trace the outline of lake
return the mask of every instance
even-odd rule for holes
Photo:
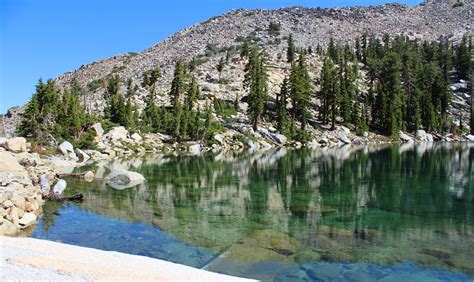
[[[89,183],[69,178],[65,194],[84,193],[85,200],[81,203],[67,203],[47,202],[43,208],[43,216],[30,236],[70,244],[152,257],[227,274],[269,281],[400,281],[473,281],[474,275],[474,143],[423,143],[399,145],[289,150],[282,148],[261,152],[232,153],[209,153],[199,156],[175,155],[149,155],[135,159],[123,159],[97,163],[81,169],[97,171],[98,176],[106,175],[111,168],[122,168],[139,172],[147,179],[144,184],[123,190],[115,190],[100,180]]]

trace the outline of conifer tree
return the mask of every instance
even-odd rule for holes
[[[25,112],[22,116],[22,120],[18,130],[18,133],[23,136],[30,136],[36,138],[46,138],[51,132],[55,133],[54,128],[58,111],[58,107],[60,106],[60,94],[53,80],[48,80],[46,84],[40,79],[36,87],[36,91],[31,100],[31,108],[28,103]]]
[[[472,87],[474,75],[471,73],[470,77],[470,81],[468,85],[469,87],[469,93],[471,93],[471,99],[470,116],[470,134],[473,135],[474,135],[474,95],[472,95],[473,92]]]
[[[339,87],[338,82],[336,76],[336,72],[331,57],[326,57],[323,65],[321,77],[321,82],[322,106],[322,119],[324,124],[327,124],[331,118],[332,125],[331,127],[334,131],[335,127],[335,121],[337,113],[337,97],[339,94]]]
[[[108,99],[113,96],[117,94],[119,92],[119,88],[120,76],[118,75],[109,75],[107,81],[107,86],[106,99]]]
[[[398,54],[392,52],[388,54],[386,58],[384,59],[381,76],[382,91],[384,92],[384,96],[388,97],[389,104],[387,108],[388,112],[386,113],[388,118],[387,130],[387,134],[395,138],[398,138],[400,129],[402,128],[402,116],[401,93],[400,68],[400,59]]]
[[[328,53],[329,57],[334,61],[332,62],[339,62],[339,52],[337,46],[336,46],[333,38],[331,37],[330,36],[328,48]]]
[[[144,109],[142,113],[142,115],[141,119],[143,123],[144,127],[143,129],[146,131],[150,131],[155,132],[159,130],[160,129],[160,125],[163,121],[160,118],[159,114],[158,109],[155,103],[155,92],[154,87],[152,87],[148,98]]]
[[[248,90],[249,100],[249,106],[248,110],[252,121],[253,130],[257,132],[259,121],[263,112],[267,97],[267,73],[266,71],[264,55],[259,51],[258,47],[253,47],[250,52],[248,62],[245,68],[244,87]]]
[[[218,63],[218,64],[216,68],[219,73],[219,78],[221,78],[222,72],[224,69],[226,62],[224,59],[225,58],[221,58]]]
[[[150,71],[149,80],[149,86],[153,85],[153,84],[157,83],[158,80],[161,76],[161,72],[159,68],[156,68]]]
[[[17,133],[22,136],[34,138],[41,142],[68,140],[72,142],[81,139],[90,124],[93,120],[87,114],[83,105],[81,105],[79,97],[80,89],[73,87],[71,90],[67,89],[61,94],[53,80],[48,80],[46,84],[40,79],[36,87],[36,91],[27,105],[26,104],[25,111],[21,114],[22,119],[17,129]]]
[[[143,73],[142,86],[144,87],[148,87],[150,84],[149,79],[149,75],[147,71]]]
[[[296,48],[294,42],[293,38],[293,34],[291,34],[288,36],[287,45],[287,62],[291,63],[294,61],[295,57]]]
[[[188,64],[188,69],[190,73],[191,71],[191,73],[195,71],[197,66],[196,58],[194,56]]]
[[[136,92],[136,88],[131,78],[130,77],[127,81],[127,84],[126,97],[132,97]]]
[[[194,75],[191,78],[191,82],[189,86],[188,87],[187,96],[186,94],[185,104],[188,110],[189,111],[190,111],[194,108],[193,107],[194,102],[196,102],[200,95],[200,87]]]
[[[356,37],[355,44],[355,50],[356,50],[355,54],[358,61],[362,61],[362,50],[360,42],[360,38],[358,37]]]
[[[306,126],[307,120],[307,109],[312,89],[311,83],[306,65],[305,60],[304,54],[301,53],[299,57],[298,62],[292,64],[292,68],[290,76],[290,93],[292,104],[293,118],[298,119],[301,123],[301,129],[304,130]]]
[[[286,105],[287,107],[287,99],[289,92],[288,78],[286,77],[285,77],[281,86],[280,92],[277,96],[276,100],[277,106],[277,127],[278,131],[282,134],[286,134],[288,129],[288,119]]]
[[[240,58],[243,59],[249,55],[250,49],[250,45],[246,40],[242,45],[241,47]]]
[[[82,132],[85,121],[86,116],[83,108],[80,103],[79,98],[76,94],[69,91],[65,90],[61,96],[61,100],[60,107],[58,107],[56,121],[55,125],[57,134],[62,137],[69,136],[73,137],[74,139],[78,139]]]
[[[459,78],[466,80],[470,79],[469,78],[470,71],[472,67],[471,57],[466,35],[464,35],[462,40],[456,51],[456,67]]]
[[[17,135],[22,136],[29,137],[27,136],[37,137],[41,136],[41,130],[43,125],[41,121],[41,115],[40,111],[39,98],[38,99],[40,89],[43,88],[44,83],[41,79],[36,87],[36,91],[33,95],[30,100],[27,104],[24,111],[21,114],[22,119],[17,129]]]
[[[346,61],[340,63],[338,76],[339,78],[339,94],[337,98],[339,106],[341,116],[346,124],[347,123],[350,122],[351,116],[351,98],[349,93],[349,89],[348,89],[350,81],[348,75],[349,70]]]
[[[185,69],[185,65],[179,60],[177,60],[175,64],[174,76],[172,81],[170,93],[172,104],[173,109],[177,112],[178,112],[181,101],[181,97],[185,90],[185,75],[186,77]]]

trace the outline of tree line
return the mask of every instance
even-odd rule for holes
[[[322,68],[319,78],[314,80],[310,78],[306,57],[313,52],[312,48],[297,48],[291,33],[287,39],[286,61],[292,66],[275,97],[275,107],[269,107],[270,98],[268,87],[268,54],[256,44],[246,41],[240,46],[240,58],[246,61],[243,87],[248,95],[248,107],[247,114],[255,131],[262,119],[274,123],[279,132],[294,140],[307,141],[310,137],[306,125],[328,125],[332,130],[339,123],[352,128],[359,134],[369,130],[397,138],[400,131],[412,131],[423,128],[431,132],[445,133],[463,129],[463,120],[457,129],[447,112],[451,102],[449,87],[453,78],[469,80],[472,70],[471,51],[473,41],[465,36],[459,46],[452,46],[445,37],[436,42],[412,40],[402,36],[391,37],[387,35],[380,38],[366,33],[356,38],[354,47],[337,45],[331,38],[325,51],[319,44],[315,49],[322,60]],[[74,80],[70,88],[61,92],[52,80],[38,82],[36,90],[24,111],[22,121],[18,128],[18,134],[43,140],[69,140],[81,145],[90,145],[94,135],[89,129],[92,123],[101,121],[108,126],[121,125],[134,132],[158,132],[170,135],[178,141],[205,140],[223,129],[222,125],[213,121],[212,110],[218,114],[238,111],[239,96],[236,96],[233,107],[215,99],[213,105],[207,103],[204,110],[194,105],[201,96],[200,87],[194,74],[197,64],[194,59],[190,62],[176,61],[170,89],[167,94],[156,93],[157,84],[161,74],[158,68],[143,72],[141,86],[149,91],[144,109],[140,111],[131,99],[139,88],[131,79],[127,80],[125,93],[121,93],[121,77],[110,73],[103,81],[105,106],[103,116],[89,113],[79,99],[85,95],[85,90]],[[157,95],[169,95],[171,106],[159,106],[156,101]],[[229,52],[221,59],[215,69],[221,74],[229,60]],[[471,105],[470,128],[474,131],[474,106]],[[312,103],[316,97],[320,102]]]
[[[313,81],[309,79],[307,66],[305,62],[305,55],[312,52],[311,48],[306,49],[296,48],[292,34],[287,39],[287,62],[291,64],[291,72],[284,80],[276,97],[277,111],[268,120],[275,122],[279,131],[292,137],[302,137],[307,136],[305,129],[309,118],[316,119],[323,124],[328,124],[334,130],[337,122],[353,128],[359,135],[368,130],[396,138],[401,130],[412,132],[418,129],[424,129],[431,132],[444,133],[464,130],[464,121],[461,116],[453,118],[458,118],[459,126],[455,126],[454,119],[447,114],[452,99],[449,88],[453,78],[468,80],[472,72],[472,63],[470,55],[473,41],[465,36],[457,47],[449,43],[447,37],[435,42],[412,40],[402,36],[392,38],[385,34],[382,39],[364,34],[355,40],[355,49],[347,45],[341,47],[335,44],[334,40],[330,39],[328,47],[325,51],[319,45],[316,49],[323,62],[319,81]],[[268,96],[264,90],[260,96],[253,88],[248,87],[249,97],[257,97],[249,100],[249,112],[255,126],[265,110],[259,105],[266,105],[267,101],[260,101]],[[260,62],[255,59],[257,51],[252,51],[248,57],[248,66],[246,70],[246,80],[259,81],[258,78],[248,79],[247,77],[261,76],[261,81],[265,81],[266,71],[259,72],[254,70]],[[474,131],[473,110],[471,104],[470,128]],[[311,105],[311,98],[319,98],[320,105]],[[317,110],[317,117],[308,117],[309,110]],[[366,90],[362,85],[361,74],[365,74]],[[300,124],[299,130],[295,131],[295,121]],[[314,86],[319,86],[320,91],[314,91]],[[249,48],[258,51],[258,47],[254,46]],[[265,70],[264,65],[258,69]]]

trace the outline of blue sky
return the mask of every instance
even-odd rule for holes
[[[40,77],[44,79],[53,78],[65,72],[70,71],[92,61],[131,51],[138,52],[151,46],[182,28],[220,14],[231,9],[244,8],[259,8],[270,9],[291,6],[324,7],[336,7],[358,5],[375,5],[394,1],[374,0],[338,0],[328,1],[306,0],[173,0],[11,0],[0,0],[0,113],[4,113],[9,107],[26,103],[34,91],[34,86]],[[401,0],[400,2],[413,6],[419,4],[422,0]]]

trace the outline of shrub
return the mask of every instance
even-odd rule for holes
[[[273,22],[270,22],[268,29],[268,34],[272,36],[279,36],[280,34],[281,24]]]
[[[104,83],[103,79],[97,79],[92,81],[87,84],[87,87],[89,91],[93,92],[102,87],[103,87]]]

